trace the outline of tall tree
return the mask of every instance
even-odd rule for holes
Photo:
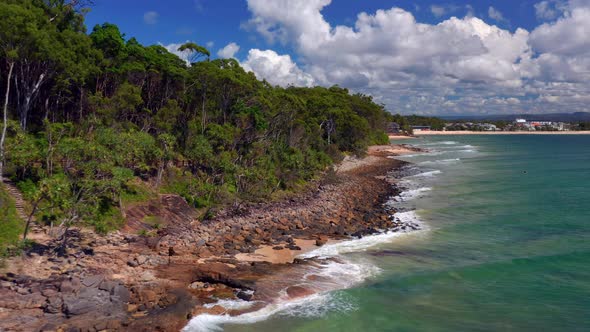
[[[190,63],[194,63],[198,61],[199,59],[203,57],[207,57],[207,60],[210,56],[210,52],[204,47],[196,44],[192,42],[188,42],[178,47],[178,51],[187,53],[188,57],[187,57]]]

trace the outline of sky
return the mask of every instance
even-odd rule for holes
[[[90,33],[94,25],[106,22],[117,24],[127,38],[135,37],[145,45],[160,44],[182,57],[176,48],[187,40],[209,48],[213,58],[236,58],[246,70],[254,72],[258,78],[283,86],[339,86],[372,96],[392,113],[434,115],[590,112],[590,0],[466,0],[459,1],[391,0],[96,0],[85,20]]]

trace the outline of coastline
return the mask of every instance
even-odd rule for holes
[[[163,195],[150,205],[131,207],[127,212],[129,222],[124,230],[102,237],[80,229],[66,258],[53,257],[48,252],[34,253],[23,259],[11,259],[6,269],[15,273],[1,277],[0,298],[0,329],[21,331],[52,327],[56,329],[70,327],[92,330],[179,331],[186,325],[190,318],[199,315],[239,315],[253,311],[270,304],[285,293],[290,301],[312,296],[319,290],[281,282],[305,274],[320,265],[341,264],[333,261],[319,261],[314,258],[298,258],[314,250],[347,239],[380,233],[378,229],[390,229],[401,225],[391,217],[394,212],[384,207],[384,203],[397,192],[387,180],[386,174],[406,163],[387,157],[417,151],[404,145],[370,147],[367,157],[360,159],[347,157],[336,169],[335,173],[326,177],[307,193],[283,201],[250,205],[238,211],[223,211],[221,217],[201,223],[194,218],[194,213],[183,200],[172,195]],[[136,236],[143,212],[152,210],[159,205],[158,214],[174,221],[152,238]],[[215,304],[217,298],[257,303],[241,310],[225,308]],[[321,280],[321,272],[311,275]]]
[[[590,135],[590,131],[510,131],[506,132],[502,131],[422,131],[413,133],[416,136],[451,135]]]

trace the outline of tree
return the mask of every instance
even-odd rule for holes
[[[5,99],[3,109],[3,124],[2,131],[0,139],[0,182],[3,182],[3,176],[5,156],[5,151],[4,146],[5,142],[8,123],[7,115],[8,111],[8,104],[10,92],[10,88],[11,84],[10,83],[14,66],[14,61],[9,60],[12,57],[8,54],[7,58],[9,62],[9,69],[7,77]]]
[[[203,57],[207,57],[207,60],[210,56],[210,53],[206,48],[196,44],[192,42],[187,42],[179,47],[177,51],[183,52],[187,54],[187,58],[190,63],[196,63],[199,59]]]
[[[2,132],[0,138],[0,182],[2,182],[4,174],[5,152],[5,143],[8,124],[8,108],[11,84],[12,76],[15,63],[18,53],[20,42],[14,35],[19,33],[25,24],[23,17],[14,17],[14,15],[19,15],[24,13],[17,6],[0,3],[0,51],[6,62],[8,67],[8,74],[5,83],[5,96],[3,108],[3,123]]]

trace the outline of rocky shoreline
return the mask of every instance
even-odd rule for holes
[[[387,179],[387,174],[406,163],[387,157],[413,150],[405,146],[371,147],[366,158],[345,160],[334,173],[328,174],[305,194],[277,202],[236,207],[221,212],[217,218],[202,222],[196,219],[196,214],[181,197],[173,195],[163,195],[146,204],[130,207],[126,211],[127,225],[123,230],[101,237],[88,230],[72,229],[70,245],[65,255],[57,256],[53,253],[56,243],[46,240],[21,257],[8,260],[0,276],[0,331],[180,331],[192,316],[204,313],[237,315],[242,312],[231,312],[213,303],[219,298],[238,299],[263,303],[277,296],[278,289],[268,287],[284,273],[295,273],[299,267],[318,263],[313,260],[292,259],[274,264],[261,253],[261,249],[293,258],[306,246],[319,247],[330,241],[359,237],[402,226],[391,218],[393,212],[384,204],[388,198],[397,194],[396,189]],[[309,290],[296,286],[286,287],[287,295],[294,298],[309,295]],[[160,229],[153,229],[145,220],[149,216],[164,221]],[[149,229],[154,236],[137,235],[142,230]],[[37,238],[43,239],[43,230],[38,230]]]

